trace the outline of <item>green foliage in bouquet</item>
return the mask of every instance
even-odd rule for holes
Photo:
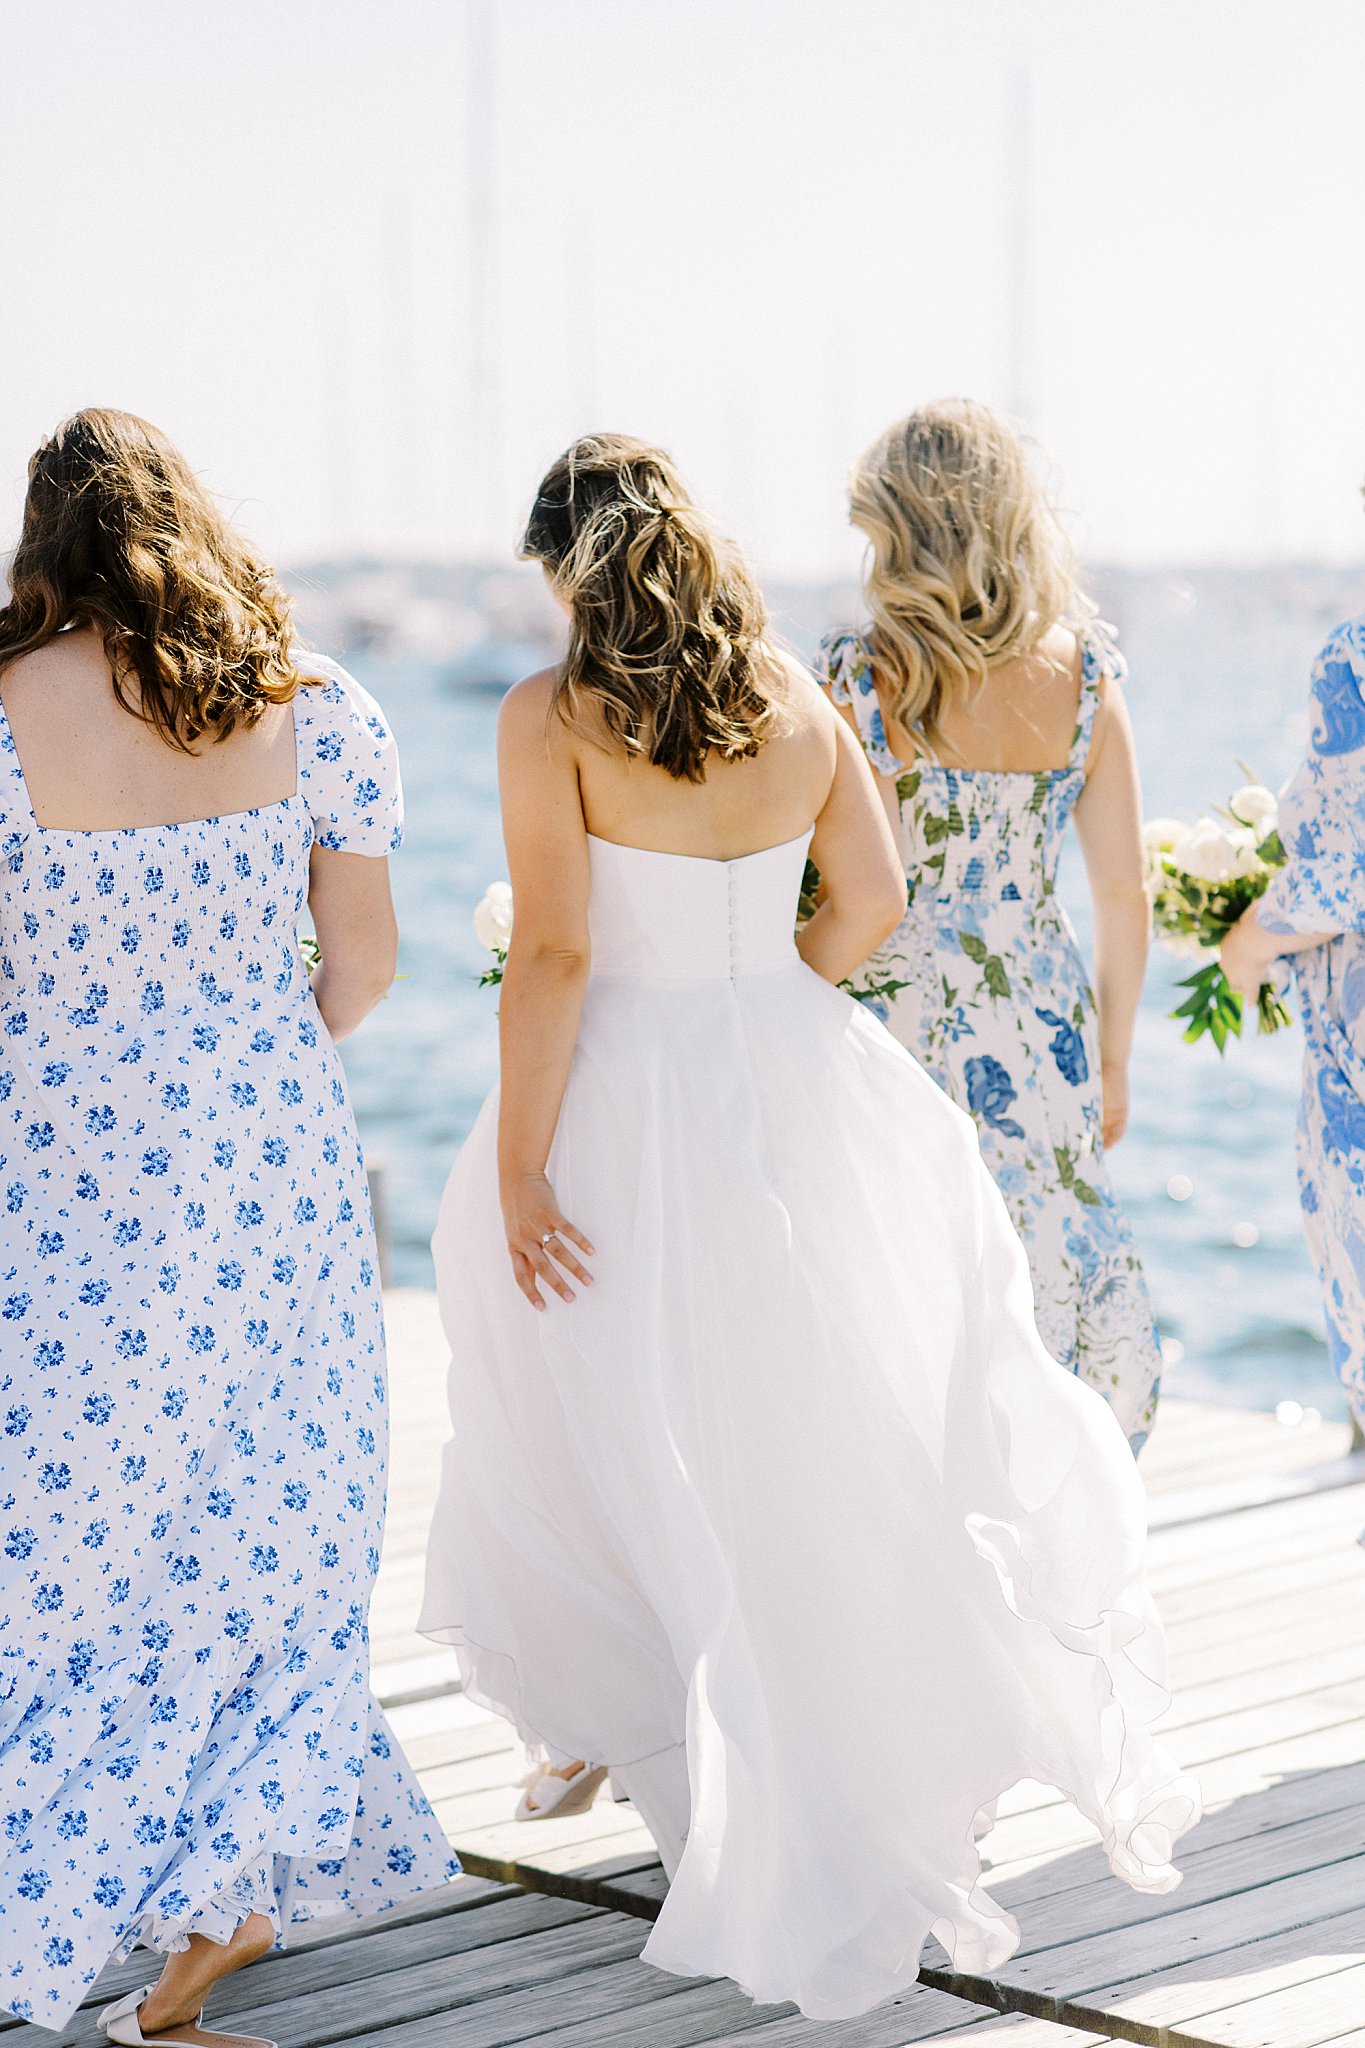
[[[1241,1036],[1245,1004],[1242,996],[1231,987],[1220,965],[1215,961],[1178,982],[1178,986],[1191,992],[1171,1014],[1174,1018],[1187,1020],[1183,1038],[1190,1043],[1207,1033],[1221,1054],[1229,1036]],[[1291,1022],[1289,1012],[1271,984],[1262,984],[1257,1000],[1258,1028],[1262,1034],[1270,1034]]]

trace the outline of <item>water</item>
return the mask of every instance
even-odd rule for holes
[[[1154,951],[1135,1047],[1132,1127],[1111,1162],[1147,1265],[1168,1359],[1169,1390],[1265,1408],[1290,1398],[1335,1416],[1346,1412],[1327,1364],[1314,1276],[1301,1239],[1292,1158],[1300,1047],[1298,1029],[1236,1045],[1222,1061],[1207,1042],[1187,1048],[1168,1016],[1184,966]],[[397,1282],[430,1284],[428,1241],[445,1172],[496,1071],[495,993],[475,986],[487,959],[472,935],[470,915],[487,882],[505,872],[496,811],[493,698],[446,693],[430,666],[351,660],[386,706],[402,747],[409,808],[409,840],[393,871],[403,936],[400,982],[345,1054],[368,1151],[385,1165]],[[1348,584],[1308,576],[1275,584],[1247,579],[1128,579],[1104,592],[1106,614],[1118,619],[1133,673],[1130,700],[1144,769],[1146,813],[1187,815],[1226,796],[1242,779],[1239,757],[1274,787],[1293,769],[1307,732],[1305,684],[1309,661],[1329,628],[1361,602]],[[1074,849],[1064,868],[1062,889],[1083,936],[1088,924],[1083,876]]]

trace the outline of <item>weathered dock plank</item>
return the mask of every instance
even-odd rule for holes
[[[244,2032],[268,2027],[281,2048],[330,2048],[330,2044],[350,2042],[363,2027],[367,2032],[422,2018],[444,2017],[460,2008],[554,1979],[566,2000],[570,1979],[596,1972],[603,1963],[637,1956],[642,1937],[640,1926],[626,1917],[580,1908],[563,1926],[463,1952],[457,1960],[441,1954],[363,1979],[363,1996],[355,1982],[311,1989],[307,1994],[262,2001],[247,1979],[228,1989],[212,2008],[216,2028]],[[553,1902],[564,1910],[571,1902]]]
[[[612,2043],[639,2044],[639,2048],[683,2048],[758,2024],[774,2009],[754,2007],[734,1985],[724,1982],[692,1982],[671,1978],[639,1962],[627,1960],[603,1966],[566,1983],[554,1978],[531,1988],[429,2019],[354,2037],[353,2048],[479,2048],[500,2048],[518,2042],[553,2042],[556,2048],[605,2048]]]
[[[1284,1894],[1298,1886],[1297,1902],[1271,1899],[1275,1886],[1253,1899],[1233,1901],[1209,1926],[1205,1951],[1183,1962],[1159,1964],[1152,1974],[1082,1989],[1078,1978],[1062,2010],[1127,2021],[1137,2038],[1156,2045],[1167,2030],[1198,2031],[1196,2024],[1234,1998],[1242,2002],[1307,1985],[1337,1968],[1346,1968],[1365,1952],[1365,1907],[1332,1913],[1337,1881],[1334,1871],[1285,1882]],[[1177,1942],[1183,1938],[1174,1922],[1170,1931]]]

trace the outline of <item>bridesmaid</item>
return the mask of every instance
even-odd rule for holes
[[[1307,757],[1281,798],[1279,829],[1289,860],[1261,901],[1246,914],[1222,947],[1222,964],[1234,986],[1250,998],[1275,972],[1278,961],[1293,958],[1305,1038],[1305,1057],[1297,1145],[1301,1206],[1308,1245],[1320,1273],[1330,1357],[1351,1406],[1358,1433],[1365,1429],[1365,1007],[1365,619],[1364,614],[1344,624],[1323,647],[1312,673],[1314,728]]]
[[[1109,1400],[1136,1453],[1155,1421],[1161,1358],[1146,1285],[1127,1221],[1108,1183],[1103,1150],[1121,1139],[1128,1116],[1128,1063],[1149,935],[1138,772],[1120,685],[1127,671],[1076,582],[1069,547],[1010,424],[980,403],[956,399],[923,407],[889,429],[856,466],[849,516],[870,542],[866,629],[829,636],[816,669],[862,741],[896,829],[910,888],[905,919],[859,980],[888,1027],[978,1124],[983,1151],[1029,1254],[1040,1332],[1051,1353]],[[1054,883],[1064,835],[1074,814],[1093,898],[1098,1003]]]
[[[203,2043],[196,2024],[211,1985],[317,1915],[373,1912],[450,1875],[448,1849],[368,1689],[367,1609],[382,1533],[386,1447],[383,1314],[362,1160],[334,1042],[355,1028],[392,979],[395,939],[385,857],[399,842],[401,804],[395,747],[376,705],[340,668],[297,649],[285,596],[161,433],[126,413],[92,409],[70,419],[36,452],[0,630],[0,1032],[0,1412],[6,1437],[0,1554],[0,2008],[53,2029],[66,2026],[104,1965],[143,1944],[162,1960],[160,1979],[109,2006],[100,2019],[112,2040]],[[306,902],[324,955],[311,988],[296,936]]]

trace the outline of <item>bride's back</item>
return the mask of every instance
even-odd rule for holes
[[[796,838],[808,829],[825,802],[834,772],[834,739],[817,686],[793,662],[768,653],[775,716],[772,733],[754,756],[729,760],[714,751],[707,759],[700,782],[677,776],[613,744],[600,717],[584,723],[576,753],[580,794],[586,828],[594,837],[648,849],[727,862]]]

